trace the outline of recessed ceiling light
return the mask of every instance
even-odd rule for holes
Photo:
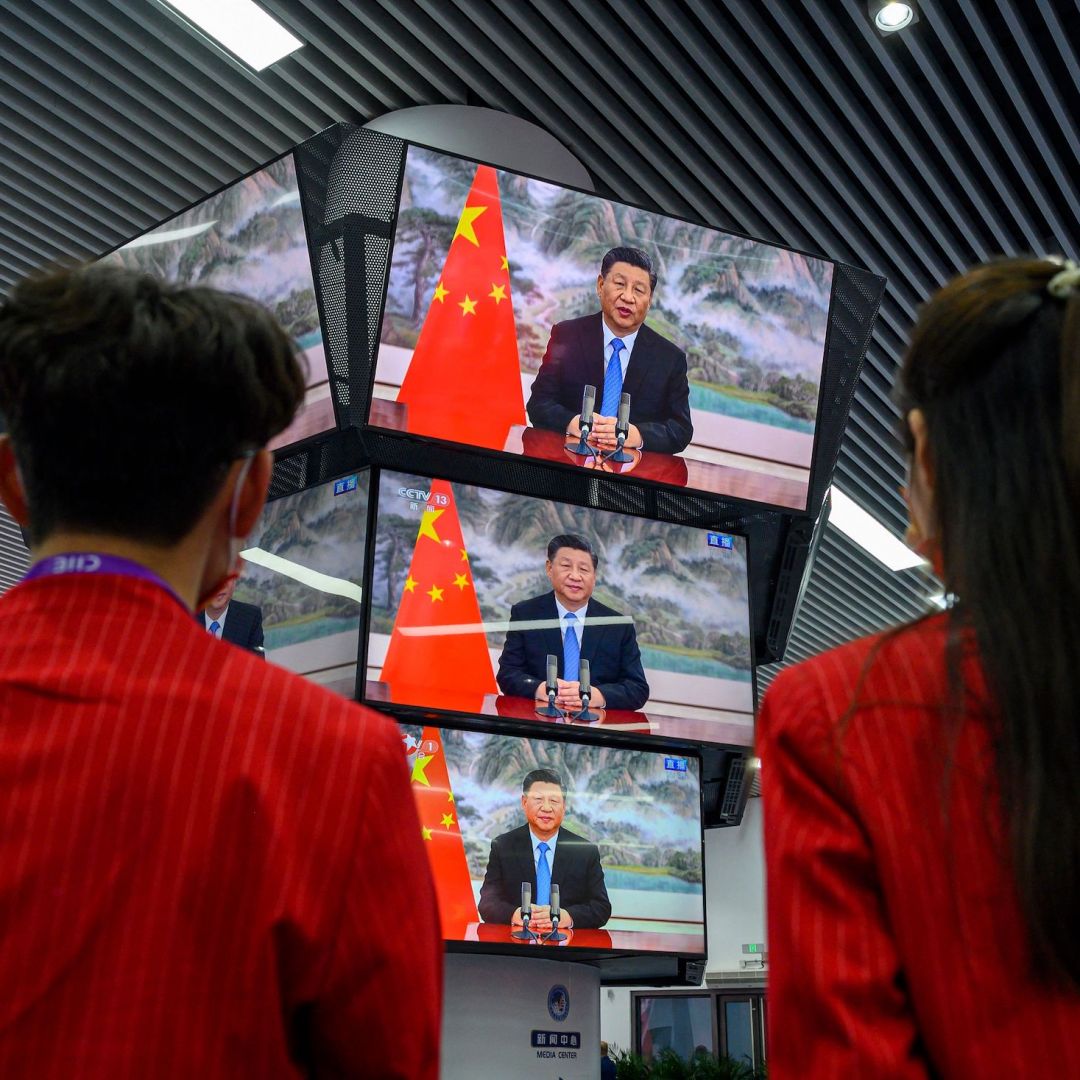
[[[260,71],[300,48],[304,43],[292,34],[253,0],[159,0],[164,6],[173,11],[186,23],[202,35],[206,36],[256,71]]]
[[[897,2],[897,0],[870,0],[868,10],[876,28],[883,34],[889,34],[904,29],[917,19],[917,12],[914,2]]]
[[[831,508],[828,522],[842,532],[893,571],[898,571],[927,565],[926,560],[911,549],[875,518],[857,504],[834,485],[831,489]]]

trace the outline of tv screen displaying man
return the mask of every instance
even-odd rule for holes
[[[258,606],[233,599],[237,581],[237,577],[231,577],[206,604],[205,609],[195,613],[195,619],[203,625],[205,629],[216,637],[261,654],[264,644],[262,611]]]
[[[597,845],[561,826],[566,812],[566,792],[561,777],[552,770],[541,768],[529,772],[523,779],[521,802],[526,824],[494,838],[477,908],[483,921],[520,927],[523,922],[520,904],[522,882],[531,882],[533,901],[529,926],[536,933],[546,933],[552,929],[551,886],[556,883],[560,890],[560,928],[602,928],[612,913]]]
[[[590,661],[591,707],[634,711],[645,705],[650,691],[644,673],[633,620],[592,598],[597,579],[598,555],[588,539],[574,533],[553,536],[548,545],[545,569],[553,590],[511,606],[510,626],[499,662],[497,681],[502,693],[547,702],[547,655],[558,656],[557,705],[566,711],[581,711],[581,706],[580,659]]]
[[[581,405],[585,385],[597,387],[592,439],[604,451],[617,445],[616,421],[622,393],[630,394],[629,427],[625,447],[673,455],[684,450],[693,438],[686,354],[672,342],[644,324],[658,280],[649,255],[636,247],[618,246],[608,251],[602,261],[596,289],[601,311],[554,325],[526,407],[529,418],[535,426],[580,435]]]

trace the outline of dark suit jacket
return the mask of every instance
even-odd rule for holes
[[[581,657],[590,661],[590,683],[602,691],[608,709],[637,710],[647,701],[650,691],[644,673],[633,623],[590,625],[589,620],[601,617],[616,617],[620,614],[592,598],[585,610]],[[511,628],[508,632],[499,663],[497,683],[504,694],[533,698],[540,683],[546,681],[547,654],[555,654],[559,659],[559,676],[563,677],[563,643],[553,591],[512,605],[510,616]],[[550,624],[546,629],[514,630],[512,623],[545,620]]]
[[[222,639],[250,650],[263,647],[264,637],[261,608],[257,605],[231,600],[227,608],[225,622],[221,635]],[[205,611],[195,612],[195,620],[205,629]]]
[[[690,443],[693,433],[690,411],[686,355],[673,343],[643,324],[640,328],[629,360],[622,390],[631,395],[630,422],[639,427],[645,450],[671,454],[679,453]],[[565,431],[570,421],[580,413],[584,386],[588,384],[597,387],[597,409],[602,400],[605,364],[602,316],[598,313],[553,325],[541,368],[535,379],[527,406],[528,417],[536,427]]]
[[[560,886],[560,907],[569,910],[577,929],[599,928],[610,918],[611,910],[597,845],[562,827],[558,833],[552,868],[552,883]],[[496,837],[493,841],[478,906],[480,916],[486,922],[509,924],[515,911],[520,905],[521,882],[530,881],[536,898],[536,874],[529,827],[525,825]]]

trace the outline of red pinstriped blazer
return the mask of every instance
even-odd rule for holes
[[[70,575],[29,581],[0,598],[0,1076],[46,1078],[293,1077],[301,1075],[432,1078],[437,1074],[442,945],[437,912],[398,734],[391,723],[204,633],[177,601],[156,585],[127,577]]]
[[[765,818],[769,940],[769,1070],[771,1078],[983,1078],[1025,1076],[1080,1077],[1080,996],[1051,990],[1033,980],[996,789],[986,713],[976,704],[986,690],[976,660],[965,660],[965,681],[973,694],[954,738],[938,704],[948,699],[945,661],[946,615],[939,615],[885,640],[858,694],[859,708],[843,722],[875,638],[856,642],[782,672],[766,695],[759,724]]]

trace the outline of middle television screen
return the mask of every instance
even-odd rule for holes
[[[378,348],[370,425],[609,473],[802,511],[807,504],[835,264],[822,259],[419,147],[409,145]],[[624,419],[624,442],[616,446],[616,421]],[[579,429],[592,416],[583,439]]]
[[[364,699],[540,723],[558,722],[733,746],[752,745],[754,704],[746,541],[741,537],[420,476],[384,471],[379,476]]]

